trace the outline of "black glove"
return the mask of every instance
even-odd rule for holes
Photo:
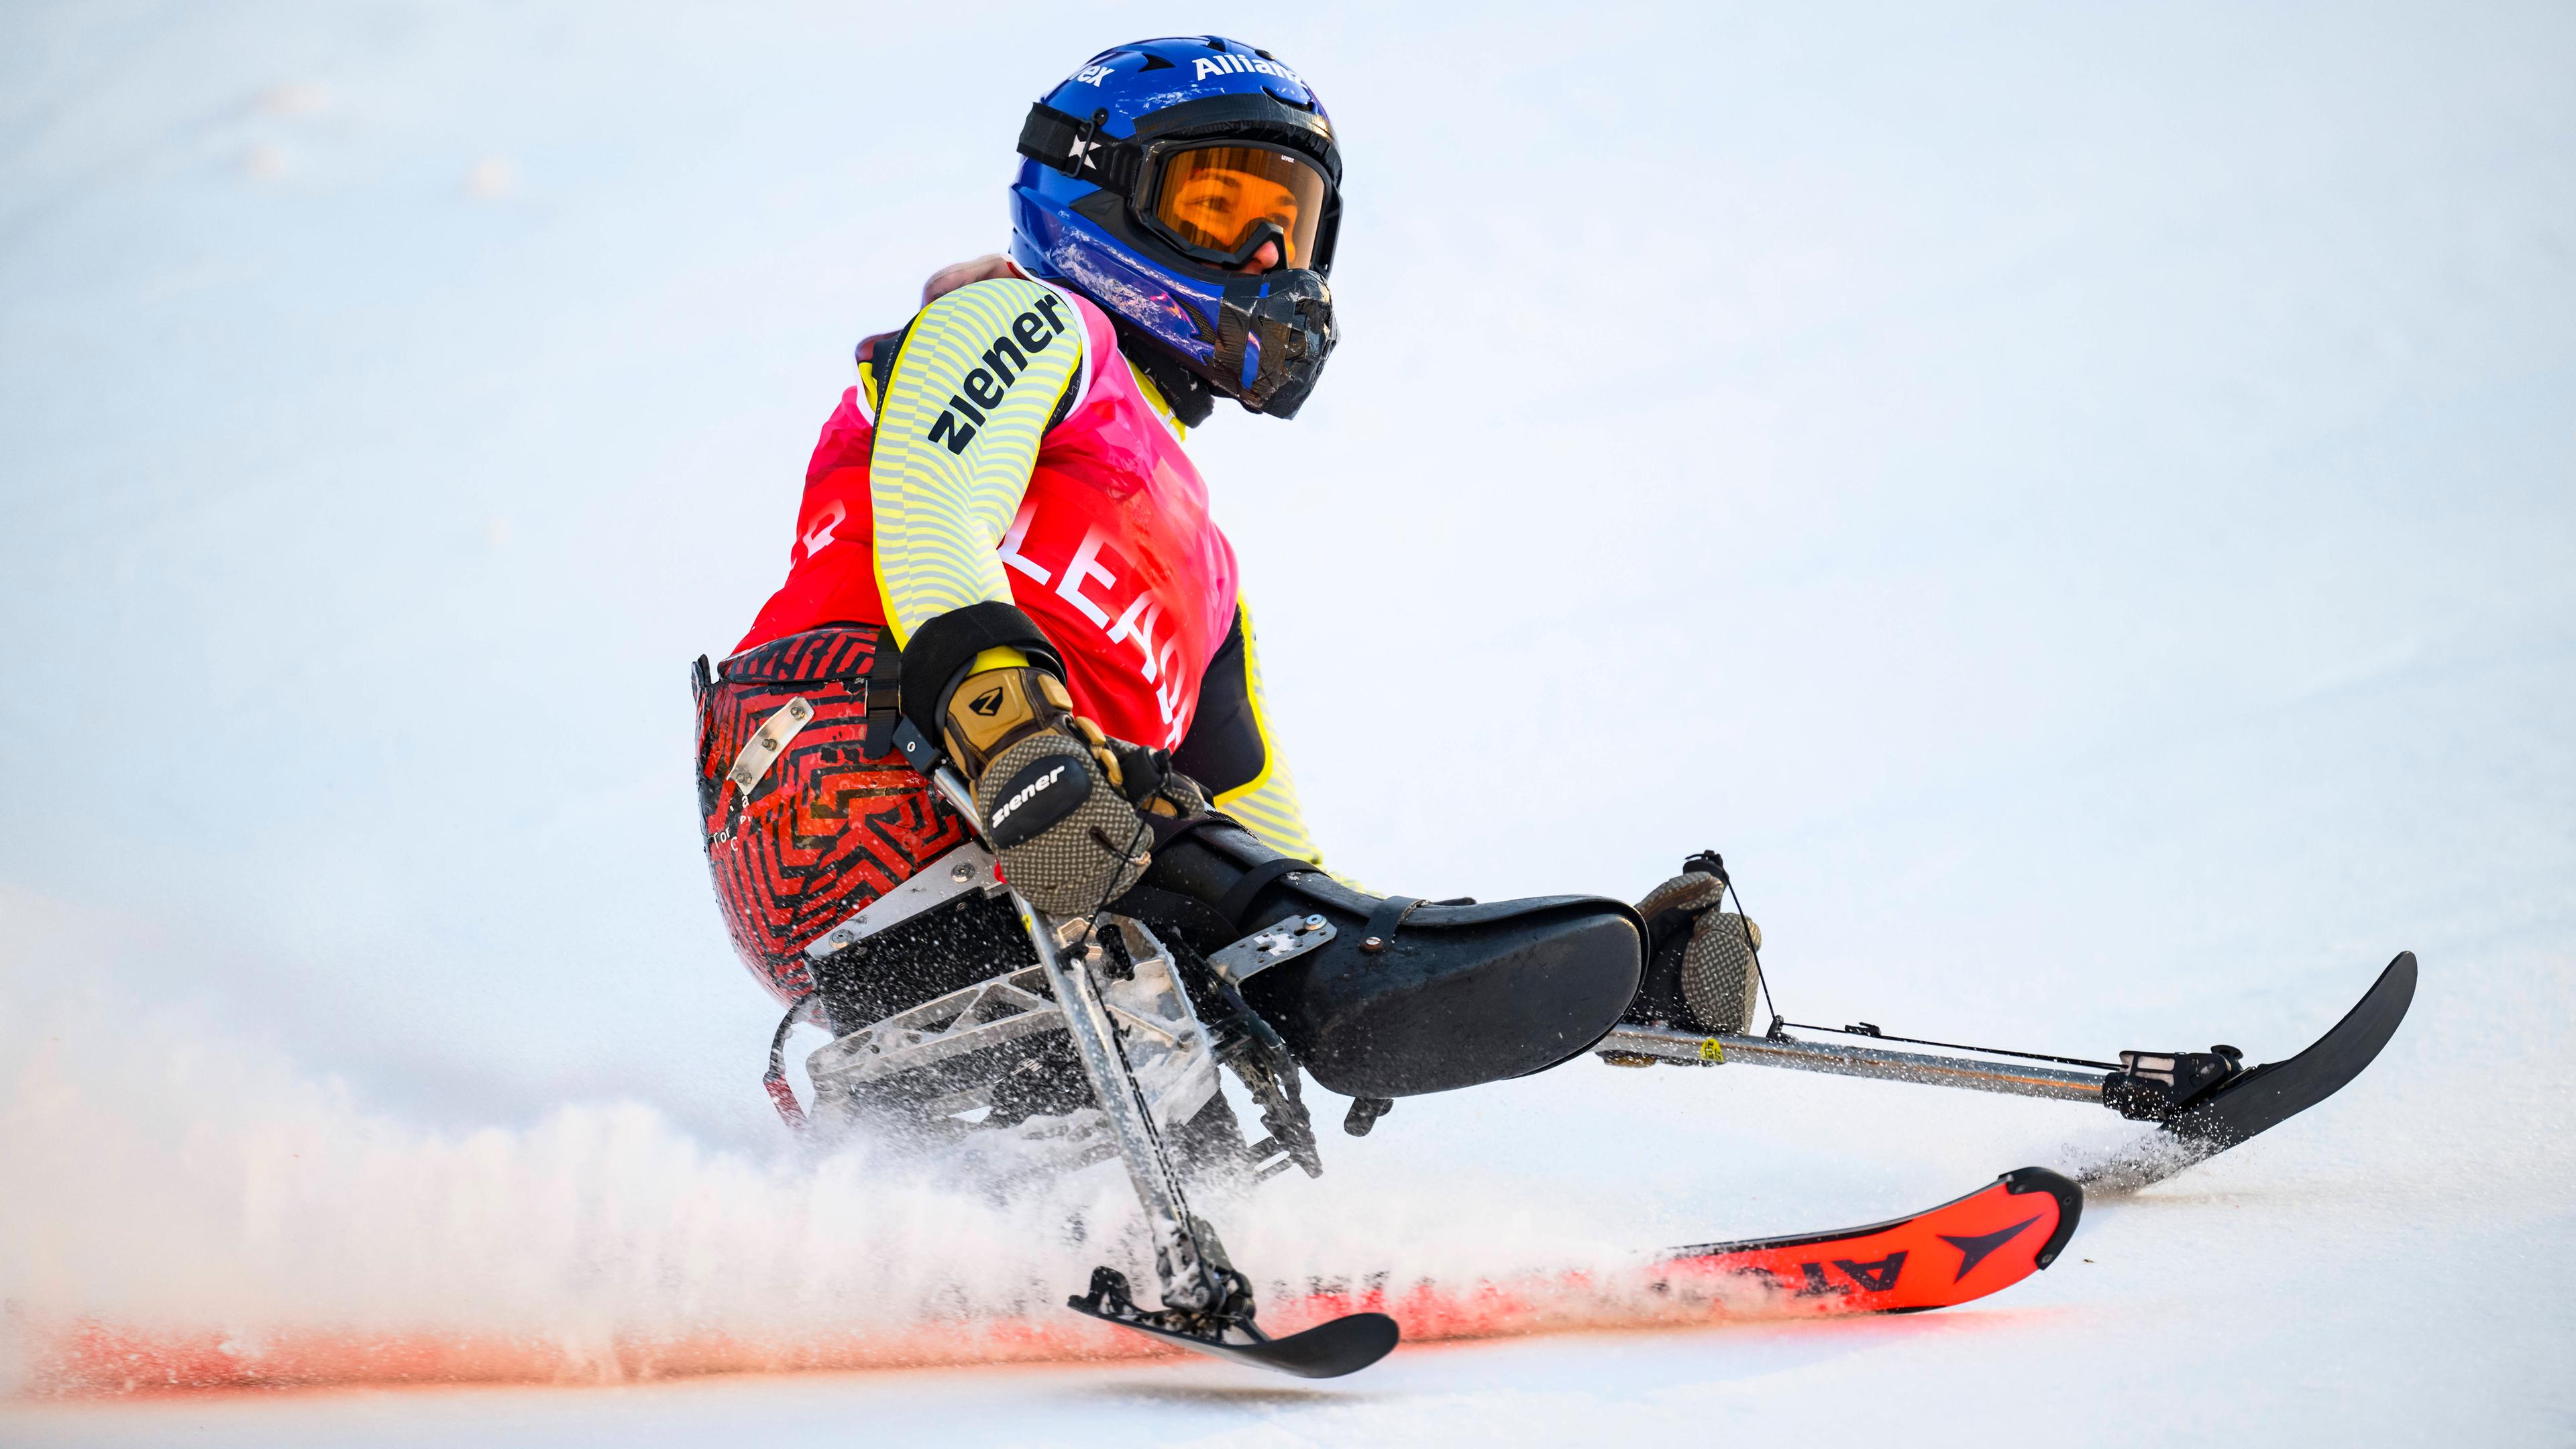
[[[1037,664],[989,669],[967,676],[950,695],[941,720],[947,751],[968,777],[987,834],[999,852],[1003,876],[1030,904],[1057,917],[1089,914],[1135,885],[1149,864],[1151,834],[1139,810],[1177,817],[1206,809],[1206,796],[1196,783],[1169,769],[1167,754],[1109,738],[1092,721],[1073,714],[1069,695],[1055,673]]]

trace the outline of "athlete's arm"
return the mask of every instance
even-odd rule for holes
[[[1203,676],[1198,707],[1191,728],[1171,757],[1174,767],[1198,782],[1209,794],[1213,807],[1235,818],[1258,839],[1283,854],[1321,865],[1322,857],[1305,824],[1292,777],[1270,731],[1255,634],[1247,607],[1238,602],[1234,625]]]
[[[1044,434],[1080,402],[1087,380],[1081,319],[1063,295],[1026,279],[992,279],[965,285],[928,303],[903,334],[882,374],[871,471],[875,571],[888,627],[901,647],[902,713],[964,773],[984,828],[1014,889],[1039,909],[1059,915],[1087,914],[1132,886],[1149,860],[1142,812],[1178,817],[1204,806],[1195,788],[1167,776],[1156,753],[1106,737],[1094,722],[1074,714],[1058,653],[1012,598],[996,549],[1026,490]]]
[[[926,671],[907,670],[908,694],[937,692],[986,648],[1003,647],[1045,652],[1045,640],[1015,607],[996,547],[1021,501],[1046,430],[1078,402],[1087,375],[1083,330],[1071,304],[1047,286],[1021,279],[991,279],[951,290],[926,306],[898,338],[879,342],[872,355],[877,411],[871,466],[874,565],[888,625],[911,665],[916,644],[927,644]]]

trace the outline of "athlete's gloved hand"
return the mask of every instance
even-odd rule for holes
[[[1686,868],[1685,873],[1663,883],[1637,904],[1638,913],[1652,927],[1658,914],[1678,910],[1689,916],[1689,938],[1683,949],[1680,977],[1685,1002],[1703,1029],[1720,1034],[1745,1033],[1756,1017],[1760,979],[1756,956],[1762,939],[1758,925],[1745,917],[1721,909],[1727,885],[1721,877],[1705,870]]]
[[[1007,881],[1036,907],[1056,916],[1087,915],[1136,884],[1150,862],[1151,833],[1139,810],[1177,818],[1206,809],[1206,797],[1194,781],[1169,769],[1167,754],[1109,738],[1090,720],[1073,714],[1069,695],[1053,671],[1033,663],[990,668],[968,675],[952,693],[941,719],[947,752],[966,774]]]

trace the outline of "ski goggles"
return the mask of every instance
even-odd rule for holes
[[[1277,243],[1279,267],[1290,269],[1312,267],[1316,241],[1332,191],[1331,182],[1310,159],[1287,149],[1239,141],[1165,143],[1148,147],[1140,183],[1130,198],[1139,220],[1190,258],[1230,268],[1248,264],[1266,241]]]
[[[1122,214],[1117,220],[1087,210],[1094,220],[1112,228],[1126,227],[1177,252],[1181,259],[1215,268],[1240,269],[1269,240],[1279,244],[1281,269],[1322,270],[1329,266],[1336,228],[1338,159],[1327,122],[1269,99],[1227,95],[1188,102],[1142,117],[1134,138],[1103,137],[1104,109],[1087,120],[1040,103],[1034,105],[1020,135],[1019,154],[1110,193]]]

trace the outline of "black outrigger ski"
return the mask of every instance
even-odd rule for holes
[[[1068,1307],[1093,1317],[1177,1343],[1220,1358],[1308,1378],[1341,1377],[1372,1365],[1396,1347],[1401,1334],[1395,1321],[1383,1313],[1363,1312],[1332,1320],[1284,1338],[1272,1339],[1253,1322],[1248,1291],[1243,1292],[1241,1314],[1193,1313],[1178,1309],[1144,1310],[1133,1304],[1127,1279],[1112,1268],[1100,1267],[1093,1271],[1089,1295],[1068,1298]],[[1229,1271],[1233,1286],[1243,1281]]]

